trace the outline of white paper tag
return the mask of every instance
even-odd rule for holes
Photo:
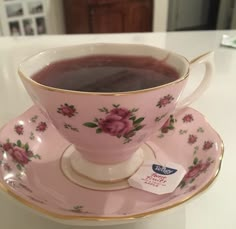
[[[183,178],[186,173],[186,171],[181,165],[174,163],[170,162],[166,164],[165,165],[165,166],[159,164],[155,161],[149,161],[142,165],[136,173],[128,179],[128,183],[133,187],[147,191],[156,194],[164,194],[173,192],[179,184]]]

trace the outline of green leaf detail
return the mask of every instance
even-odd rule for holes
[[[193,161],[193,163],[195,166],[198,162],[198,158],[196,156]]]
[[[128,119],[135,121],[136,117],[137,116],[132,116]]]
[[[185,181],[181,181],[180,185],[179,185],[181,189],[185,187],[184,186],[186,185],[186,182]]]
[[[197,130],[197,132],[203,133],[204,131],[205,130],[201,127],[200,126]]]
[[[137,131],[143,128],[145,126],[143,125],[139,125],[141,126],[137,126],[135,129],[135,131]]]
[[[99,122],[98,118],[94,118],[94,122],[98,123]]]
[[[130,142],[131,141],[133,140],[129,138],[126,138],[123,144],[126,144]]]
[[[30,138],[32,140],[34,140],[35,137],[33,132],[31,132],[30,135],[29,139]]]
[[[112,104],[113,107],[118,108],[120,105],[121,104]]]
[[[18,164],[16,164],[17,169],[20,171],[22,171],[22,165]]]
[[[192,183],[195,179],[196,178],[192,178],[189,183]]]
[[[35,123],[38,117],[36,114],[35,117],[34,115],[31,119],[31,122]]]
[[[102,129],[101,128],[97,128],[96,131],[97,134],[102,133]]]
[[[39,159],[41,159],[41,156],[37,154],[36,155],[35,153],[34,158]]]
[[[137,108],[133,108],[131,111],[131,113],[137,112],[139,109]]]
[[[72,210],[71,209],[72,212],[81,213],[83,208],[83,206],[77,205],[79,206],[74,206]]]
[[[22,144],[20,140],[16,140],[18,141],[16,142],[18,147],[21,147]]]
[[[109,113],[108,109],[104,107],[103,108],[103,109],[105,113]]]
[[[142,118],[139,118],[132,123],[135,125],[136,125],[140,123],[144,120],[144,117],[140,117]]]
[[[90,128],[95,128],[99,126],[95,123],[89,122],[85,123],[83,125]]]
[[[208,157],[207,160],[208,162],[212,160],[211,157]]]
[[[29,150],[29,146],[27,142],[24,146],[25,150],[28,151]]]
[[[168,129],[170,130],[172,130],[176,127],[172,126],[169,126]]]
[[[163,138],[164,136],[164,134],[161,134],[156,137],[160,138]]]

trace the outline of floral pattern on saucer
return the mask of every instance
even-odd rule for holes
[[[210,165],[215,161],[210,158],[209,158],[204,162],[203,162],[196,157],[195,157],[193,161],[193,164],[190,166],[189,167],[187,172],[180,184],[179,186],[180,188],[184,188],[188,183],[193,183],[197,177],[201,175],[201,173],[205,173]]]
[[[15,132],[19,135],[23,135],[24,131],[24,129],[23,125],[15,125],[14,130],[15,128]]]
[[[38,154],[34,154],[30,148],[28,143],[22,143],[21,140],[17,140],[16,142],[11,142],[8,138],[5,143],[1,144],[0,145],[0,153],[2,153],[2,157],[6,156],[6,154],[11,156],[12,160],[16,166],[18,170],[22,171],[26,164],[27,165],[33,159],[41,159],[41,158]],[[11,168],[9,164],[7,163],[3,163],[3,161],[1,159],[0,162],[1,164],[2,162],[3,164],[4,170],[11,171]]]
[[[176,118],[171,114],[170,117],[165,123],[160,130],[161,133],[158,136],[158,138],[164,138],[167,133],[171,130],[175,131],[178,133],[176,137],[179,135],[187,135],[186,141],[186,145],[188,144],[190,148],[194,155],[192,164],[188,166],[187,172],[183,179],[178,187],[182,188],[195,182],[195,179],[203,173],[207,172],[208,166],[209,168],[214,161],[210,155],[205,161],[205,163],[203,159],[199,159],[197,155],[209,150],[213,147],[214,141],[202,138],[204,135],[205,129],[202,127],[198,127],[193,133],[190,127],[197,125],[198,118],[196,120],[193,113],[183,114],[183,117]],[[180,129],[174,127],[177,122],[183,123]],[[185,129],[181,129],[184,125]]]
[[[180,164],[188,171],[179,186],[173,193],[162,195],[157,195],[133,188],[129,188],[113,191],[98,191],[81,187],[71,182],[65,177],[60,169],[60,160],[63,153],[70,145],[45,118],[37,107],[33,106],[23,114],[11,121],[0,130],[1,157],[0,174],[0,188],[4,187],[3,191],[7,189],[7,193],[19,200],[24,204],[33,208],[42,214],[53,219],[65,219],[69,222],[86,218],[86,220],[116,220],[143,217],[147,215],[160,212],[178,205],[198,194],[204,190],[212,183],[219,171],[223,153],[223,143],[219,136],[206,121],[203,115],[191,108],[187,108],[172,118],[175,120],[172,127],[166,134],[161,131],[149,139],[152,145],[145,144],[146,149],[152,150],[156,154],[157,160],[164,162],[172,162]],[[47,127],[44,132],[36,131],[36,127],[42,122],[46,122]],[[23,135],[18,135],[15,131],[15,125],[23,125]],[[110,111],[104,109],[104,120]],[[119,109],[122,107],[114,107],[111,109]],[[162,138],[157,137],[161,134],[163,134]],[[142,120],[138,125],[143,125]],[[21,171],[16,165],[19,164]],[[135,110],[131,113],[135,115]],[[134,120],[141,119],[135,117]]]
[[[36,130],[36,131],[43,132],[47,129],[47,123],[45,122],[41,122],[37,125]]]

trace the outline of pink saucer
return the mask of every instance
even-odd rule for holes
[[[207,188],[213,181],[219,172],[223,154],[223,143],[220,137],[212,128],[205,119],[203,115],[191,108],[187,108],[180,113],[175,117],[171,117],[161,130],[146,143],[146,147],[156,152],[157,157],[157,161],[164,164],[168,161],[178,163],[184,166],[188,171],[178,188],[172,194],[157,195],[133,188],[129,188],[113,191],[97,191],[81,187],[69,181],[63,174],[60,168],[60,162],[62,154],[70,144],[60,136],[56,130],[45,118],[36,106],[33,106],[23,114],[10,122],[1,129],[0,134],[0,188],[19,201],[23,204],[35,210],[43,215],[60,222],[79,225],[84,220],[88,222],[95,221],[106,221],[119,223],[142,217],[163,211],[179,205],[197,195]]]

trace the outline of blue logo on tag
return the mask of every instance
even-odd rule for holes
[[[152,167],[153,171],[159,174],[164,175],[169,175],[173,174],[178,170],[176,169],[175,169],[167,167],[161,166],[162,165],[153,164]]]

